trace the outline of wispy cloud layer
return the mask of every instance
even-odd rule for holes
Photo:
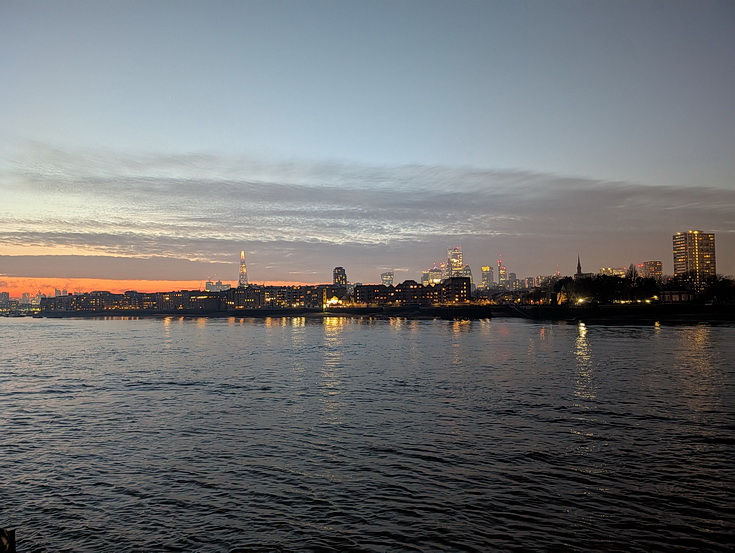
[[[718,240],[729,245],[735,230],[735,191],[706,188],[654,187],[520,171],[486,171],[473,169],[421,166],[379,167],[345,163],[279,162],[201,154],[185,155],[122,155],[109,152],[70,152],[33,144],[1,168],[0,194],[9,200],[0,205],[0,243],[7,247],[66,247],[81,254],[148,258],[173,259],[232,264],[239,248],[252,252],[256,268],[260,264],[264,279],[285,280],[294,272],[327,275],[333,265],[354,266],[355,277],[369,282],[381,267],[404,267],[413,274],[443,256],[448,245],[463,244],[467,261],[479,267],[501,254],[514,260],[519,273],[551,273],[559,259],[576,257],[578,250],[595,264],[616,264],[657,258],[669,262],[671,233],[681,229],[701,228],[718,233]],[[117,273],[139,274],[132,264],[115,266]],[[722,254],[719,266],[732,269],[733,260]],[[170,263],[169,277],[181,269]]]

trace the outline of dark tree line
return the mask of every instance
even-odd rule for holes
[[[684,290],[693,292],[697,301],[706,303],[727,304],[735,304],[735,282],[732,278],[718,275],[697,283],[691,278],[684,276],[670,279],[662,284],[651,278],[643,278],[637,275],[635,271],[631,271],[624,277],[600,275],[589,278],[574,279],[570,277],[565,277],[555,282],[552,289],[561,303],[595,302],[601,304],[610,304],[614,302],[655,300],[661,297],[661,292],[667,290]]]
[[[662,285],[662,290],[689,290],[696,293],[698,301],[707,303],[726,304],[735,304],[735,279],[731,276],[718,275],[706,278],[698,285],[693,275],[687,274],[670,279],[669,281]]]

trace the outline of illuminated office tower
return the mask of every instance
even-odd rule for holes
[[[390,286],[393,285],[394,277],[394,273],[393,271],[389,271],[381,274],[381,280],[382,284],[386,286]]]
[[[489,266],[482,266],[481,269],[481,287],[484,289],[492,289],[494,282],[494,272],[493,267]]]
[[[457,246],[452,248],[448,249],[447,256],[447,277],[462,276],[462,272],[464,267],[462,250],[460,246]]]
[[[522,285],[521,281],[517,278],[517,274],[512,272],[508,274],[507,284],[507,288],[513,290],[517,290],[521,289]]]
[[[441,280],[451,277],[450,276],[451,271],[450,270],[451,266],[446,262],[448,261],[442,261],[438,266],[441,271]]]
[[[502,260],[498,260],[498,284],[500,288],[505,288],[507,284],[508,279],[507,272],[507,268],[502,264]]]
[[[716,275],[715,245],[715,238],[714,233],[706,233],[699,230],[691,230],[684,232],[677,232],[673,237],[674,277],[682,277],[692,282],[696,290],[703,290],[706,279]]]
[[[645,261],[637,267],[639,275],[644,278],[652,278],[660,282],[663,277],[663,270],[661,261]]]
[[[440,284],[444,276],[444,272],[443,268],[435,263],[432,268],[428,272],[428,280],[429,284]]]
[[[249,287],[246,265],[245,258],[245,251],[241,251],[240,256],[240,265],[239,272],[238,287]]]
[[[472,275],[471,269],[469,265],[464,265],[463,267],[455,276],[465,277],[470,279],[470,284],[472,285],[473,284]]]
[[[333,271],[333,284],[336,286],[342,286],[347,287],[347,278],[345,269],[342,267],[335,267]]]

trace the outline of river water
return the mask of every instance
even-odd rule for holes
[[[337,318],[204,319],[171,317],[155,319],[0,319],[0,527],[16,528],[19,552],[312,552],[557,551],[733,551],[735,519],[735,326],[594,326],[535,323],[518,320],[467,321]]]

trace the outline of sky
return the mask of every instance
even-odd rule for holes
[[[421,271],[445,259],[449,248],[460,245],[477,281],[481,266],[502,262],[519,277],[575,272],[578,254],[585,272],[657,259],[672,273],[672,234],[693,228],[716,233],[718,273],[735,274],[735,5],[732,1],[612,0],[410,0],[66,1],[1,0],[0,15],[0,291],[48,293],[51,288],[169,290],[200,286],[209,279],[237,282],[240,249],[246,251],[250,282],[330,283],[334,266],[344,266],[350,282],[378,282],[382,271],[394,270],[398,281],[420,278]]]

